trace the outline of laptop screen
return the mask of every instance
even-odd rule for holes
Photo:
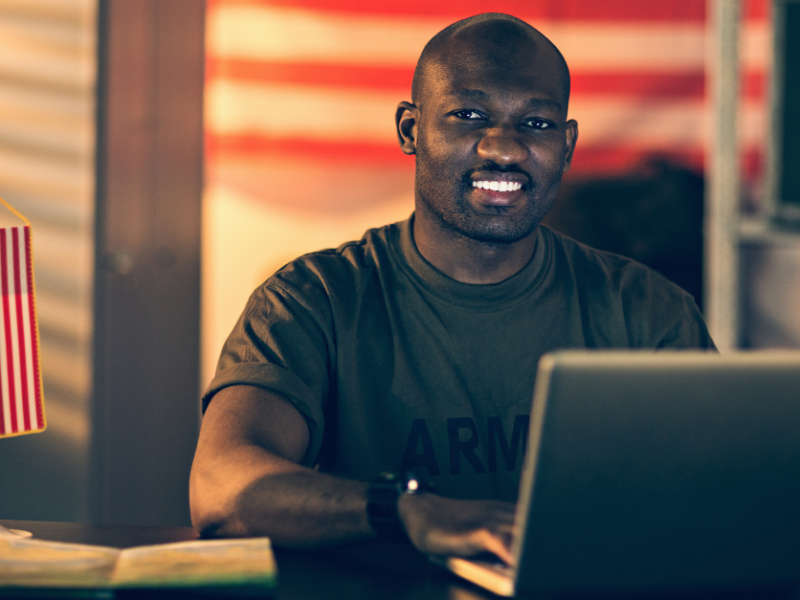
[[[555,352],[540,361],[532,410],[530,436],[518,507],[519,535],[515,541],[516,591],[557,594],[779,591],[793,587],[800,578],[800,353],[741,353],[724,355],[694,352]]]

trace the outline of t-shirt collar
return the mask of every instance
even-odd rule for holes
[[[501,282],[493,284],[472,284],[460,282],[444,274],[429,263],[420,253],[413,238],[413,215],[409,219],[398,224],[392,245],[397,258],[403,265],[407,273],[426,291],[447,301],[458,304],[477,307],[494,307],[515,301],[528,293],[538,284],[544,271],[543,266],[547,264],[551,249],[539,226],[536,231],[536,243],[533,256],[526,266],[513,276]]]

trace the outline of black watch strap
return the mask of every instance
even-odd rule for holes
[[[381,539],[394,540],[404,540],[408,538],[397,511],[398,500],[401,494],[408,493],[421,493],[430,490],[430,485],[413,472],[401,474],[383,472],[370,482],[368,490],[367,513],[369,523]]]

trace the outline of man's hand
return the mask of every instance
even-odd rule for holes
[[[515,511],[515,504],[497,501],[456,500],[431,494],[402,494],[398,503],[398,513],[413,544],[422,552],[434,554],[469,556],[489,551],[508,564],[513,564],[511,549]]]

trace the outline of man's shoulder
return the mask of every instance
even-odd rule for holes
[[[606,310],[622,310],[629,318],[649,320],[679,321],[685,318],[699,319],[700,312],[693,296],[656,270],[625,256],[593,248],[548,228],[544,233],[550,238],[553,258],[554,278],[570,278],[582,302],[591,307],[593,312],[604,315]]]
[[[545,225],[540,225],[547,242],[555,247],[557,251],[563,252],[569,259],[582,261],[589,264],[604,265],[614,269],[631,268],[636,269],[640,268],[649,269],[646,266],[626,256],[603,250],[597,249],[557,231]]]
[[[691,295],[657,271],[631,258],[615,253],[594,248],[542,225],[543,232],[552,248],[552,252],[557,268],[569,268],[578,279],[589,283],[602,281],[612,288],[628,288],[632,286],[645,285],[658,287],[673,295],[682,297]]]
[[[351,284],[366,277],[373,276],[376,269],[392,263],[389,259],[390,248],[404,222],[368,229],[360,240],[348,241],[335,248],[328,248],[307,253],[289,262],[267,279],[264,286],[283,288],[303,288],[317,284],[326,287]]]
[[[588,322],[584,324],[589,336],[600,346],[606,345],[609,338],[606,329],[615,322],[622,331],[629,347],[713,348],[714,344],[709,335],[701,314],[692,295],[656,271],[632,259],[616,254],[592,248],[549,229],[542,229],[551,249],[553,278],[563,286],[574,289],[580,304],[586,308],[584,315]]]

